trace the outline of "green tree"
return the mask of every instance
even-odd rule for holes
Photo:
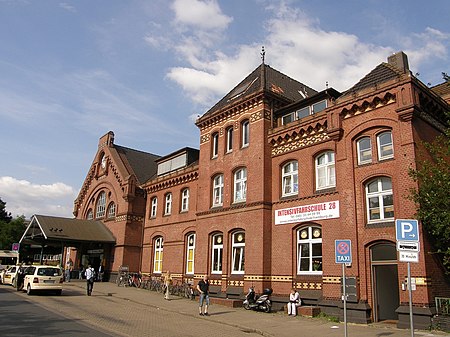
[[[446,134],[439,137],[432,142],[423,144],[428,154],[426,159],[422,161],[416,170],[410,170],[409,174],[414,180],[418,182],[419,189],[412,189],[410,195],[411,199],[415,201],[418,207],[417,216],[422,222],[424,230],[434,249],[434,253],[438,253],[441,258],[447,274],[450,275],[450,172],[450,129],[447,128]]]
[[[6,249],[10,250],[13,243],[19,242],[20,239],[26,229],[25,218],[24,216],[17,217],[13,219],[10,213],[6,211],[6,202],[3,202],[0,198],[0,249]]]
[[[8,213],[6,210],[6,202],[3,202],[1,198],[0,199],[0,221],[10,222],[12,219],[11,213]]]

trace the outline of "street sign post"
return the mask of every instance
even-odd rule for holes
[[[411,274],[410,262],[419,262],[419,248],[420,250],[418,220],[412,219],[396,219],[395,223],[397,246],[397,251],[399,251],[399,261],[403,262],[407,262],[407,279],[409,299],[410,323],[411,337],[414,337],[413,315],[412,304],[412,297]]]
[[[347,300],[346,289],[345,264],[352,264],[351,244],[351,240],[335,240],[335,262],[342,265],[343,291],[344,316],[344,336],[346,337],[348,336],[347,325]]]

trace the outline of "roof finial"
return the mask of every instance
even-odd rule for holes
[[[262,46],[262,50],[260,54],[261,54],[262,63],[264,64],[265,62],[265,50],[264,46]]]

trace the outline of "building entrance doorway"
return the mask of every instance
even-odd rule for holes
[[[373,301],[373,314],[375,322],[389,320],[398,320],[398,315],[395,311],[399,306],[399,285],[398,278],[397,257],[396,246],[392,243],[382,243],[374,245],[370,248],[372,277]]]

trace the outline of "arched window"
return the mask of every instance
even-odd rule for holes
[[[151,200],[151,212],[150,216],[151,218],[155,218],[157,214],[157,197],[153,197]]]
[[[245,147],[249,145],[249,131],[250,133],[249,126],[249,121],[247,120],[243,122],[242,122],[241,126],[242,130],[242,137],[241,144],[242,142],[242,147]]]
[[[322,231],[320,227],[316,226],[311,226],[307,227],[304,227],[297,230],[297,274],[322,274]]]
[[[298,195],[298,161],[291,161],[283,166],[282,171],[282,196]]]
[[[181,197],[181,212],[185,212],[188,211],[189,207],[189,190],[190,189],[186,188],[182,190]]]
[[[242,202],[246,200],[247,182],[247,172],[246,168],[242,168],[238,170],[237,170],[234,175],[234,202]]]
[[[92,220],[93,218],[93,213],[92,209],[89,209],[87,213],[87,220]]]
[[[220,206],[224,205],[223,204],[223,176],[224,175],[220,174],[213,179],[213,207]]]
[[[380,161],[383,160],[393,158],[394,154],[393,150],[393,146],[392,135],[391,131],[387,131],[379,134],[377,137],[378,157]]]
[[[233,127],[228,127],[226,131],[226,151],[227,153],[232,152],[233,146]]]
[[[245,268],[245,232],[237,232],[232,235],[232,267],[231,274],[244,274]]]
[[[194,232],[193,234],[189,234],[187,237],[187,243],[186,264],[186,274],[194,274],[194,266],[195,246],[195,240],[196,236]]]
[[[103,190],[99,195],[97,202],[96,211],[96,218],[100,218],[105,216],[106,202],[106,194]]]
[[[218,151],[219,147],[218,142],[219,144],[219,134],[217,132],[212,135],[212,158],[216,158],[218,155]]]
[[[335,165],[335,156],[333,151],[329,151],[319,155],[316,159],[316,188],[317,190],[335,187],[336,186]]]
[[[370,163],[372,162],[372,154],[371,141],[370,137],[363,137],[357,141],[358,165]]]
[[[159,237],[155,239],[154,244],[154,255],[153,272],[156,273],[160,273],[162,272],[163,252],[163,238]]]
[[[116,206],[114,202],[111,202],[108,207],[108,212],[107,217],[110,219],[115,217],[116,213]]]
[[[381,177],[372,180],[366,184],[366,197],[367,213],[368,221],[372,222],[388,220],[394,220],[394,209],[393,198],[392,183],[390,178],[386,177]]]
[[[169,215],[171,214],[172,206],[172,195],[171,193],[167,193],[165,197],[165,215]]]
[[[212,256],[211,263],[212,261],[211,272],[213,274],[221,274],[222,272],[222,267],[223,245],[223,235],[221,232],[220,234],[216,234],[212,236]]]

